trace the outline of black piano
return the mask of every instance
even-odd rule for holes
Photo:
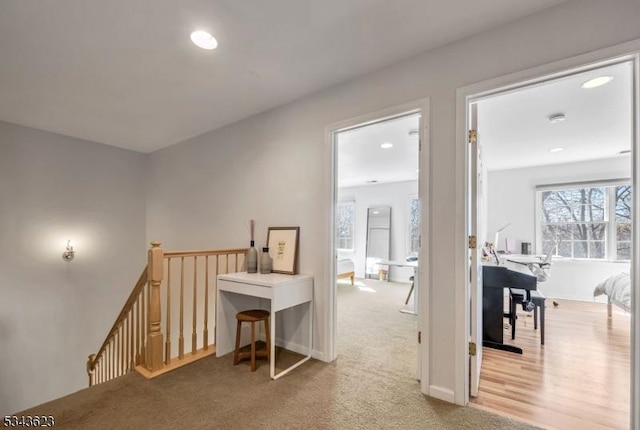
[[[504,266],[483,265],[482,275],[483,293],[483,346],[522,354],[522,349],[512,345],[503,344],[504,306],[504,288],[518,288],[530,291],[537,289],[537,280],[536,276],[509,269]]]

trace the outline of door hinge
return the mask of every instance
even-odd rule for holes
[[[418,343],[421,344],[421,331],[419,331],[418,334]]]
[[[471,235],[468,239],[468,243],[469,249],[476,249],[477,247],[477,239],[475,235]]]
[[[468,142],[471,144],[475,144],[477,141],[477,132],[475,129],[471,129],[468,133]]]
[[[477,352],[477,348],[476,343],[473,342],[469,342],[469,355],[472,356],[476,356]]]

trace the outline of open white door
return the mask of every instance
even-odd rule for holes
[[[469,224],[468,228],[469,234],[470,311],[470,350],[469,357],[470,381],[469,394],[474,397],[478,396],[478,391],[482,357],[482,273],[481,254],[482,246],[480,242],[482,235],[481,225],[483,210],[483,170],[478,135],[477,104],[469,104],[469,128],[468,132],[469,152],[469,212],[468,216]]]

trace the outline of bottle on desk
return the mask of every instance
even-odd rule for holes
[[[254,242],[255,241],[251,240],[250,245],[251,245],[247,253],[247,272],[250,273],[257,273],[258,269],[258,260],[257,251],[255,247],[254,246]]]
[[[260,262],[260,273],[263,274],[268,274],[272,272],[272,259],[269,254],[269,248],[267,247],[263,247],[263,250]]]

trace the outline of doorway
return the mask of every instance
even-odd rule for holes
[[[528,249],[534,254],[552,256],[555,261],[548,266],[545,277],[537,276],[537,290],[546,296],[546,333],[544,344],[527,312],[512,312],[518,319],[506,321],[500,341],[507,345],[526,346],[522,355],[485,348],[484,353],[471,357],[468,394],[474,395],[473,381],[480,376],[480,391],[475,405],[540,425],[566,427],[598,424],[605,428],[627,428],[634,415],[630,383],[637,360],[632,353],[635,340],[633,313],[607,316],[606,304],[593,304],[594,287],[620,272],[626,272],[632,297],[638,290],[631,270],[637,266],[636,244],[631,237],[632,226],[638,218],[630,198],[637,195],[638,178],[634,176],[638,100],[634,92],[637,76],[637,57],[632,55],[511,86],[468,95],[465,104],[474,139],[468,158],[468,231],[477,237],[477,248],[470,250],[480,260],[498,250],[495,261],[508,271]],[[469,308],[473,309],[487,297],[479,263],[467,269],[481,274],[470,285]],[[477,331],[471,333],[479,348],[487,330],[480,312]],[[482,372],[495,382],[499,377],[503,395],[498,395],[487,378],[483,389]],[[474,172],[475,152],[481,152],[486,171]],[[518,116],[526,118],[517,127],[517,133],[503,140]],[[588,396],[600,377],[604,381],[592,401]],[[536,278],[538,265],[518,267]],[[552,372],[547,364],[552,362],[557,369],[567,364],[564,373]],[[541,103],[548,92],[555,105]],[[510,330],[515,325],[519,334],[511,341]],[[594,313],[600,312],[602,319],[591,320]],[[571,339],[580,339],[579,345],[571,347]],[[534,95],[535,102],[527,102],[526,95]],[[486,185],[479,191],[475,179]],[[579,350],[583,359],[570,355]],[[581,319],[573,329],[571,320]],[[567,127],[573,120],[579,128]],[[472,201],[478,196],[484,196],[481,202]],[[474,363],[481,373],[474,374]],[[611,358],[620,365],[613,368]],[[599,353],[603,360],[592,359]]]
[[[404,363],[399,366],[410,372],[410,377],[420,378],[424,365],[418,344],[418,334],[421,322],[418,312],[402,313],[403,308],[418,309],[421,305],[418,292],[427,288],[427,283],[420,285],[416,282],[422,269],[415,260],[421,259],[420,241],[426,216],[416,217],[415,213],[424,214],[423,208],[427,197],[423,187],[426,179],[421,176],[420,168],[425,145],[423,116],[428,110],[427,100],[420,100],[327,127],[327,140],[333,155],[332,216],[334,236],[330,259],[332,279],[338,279],[335,288],[331,288],[332,358],[337,358],[345,344],[340,338],[354,326],[370,324],[363,313],[359,319],[357,312],[364,312],[357,306],[367,301],[366,307],[380,306],[380,311],[389,313],[370,316],[376,320],[364,336],[369,337],[365,350],[372,352],[370,345],[389,346],[370,354],[368,360],[389,360]],[[385,342],[386,328],[377,326],[398,319],[408,329],[401,333],[397,331]],[[407,343],[405,350],[413,351],[406,354],[400,354],[391,347],[392,337],[401,338]],[[348,276],[343,276],[345,260],[350,260],[355,277],[353,284]],[[415,292],[408,294],[415,281]],[[352,319],[345,323],[345,314]],[[361,298],[353,300],[359,293]]]

